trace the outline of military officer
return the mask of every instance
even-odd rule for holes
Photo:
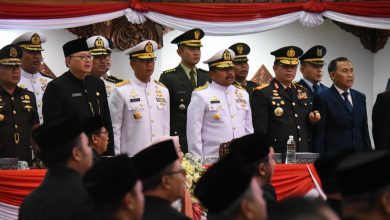
[[[93,57],[91,56],[85,39],[78,39],[67,42],[63,47],[66,65],[69,67],[69,70],[59,77],[51,81],[48,85],[43,97],[43,106],[42,111],[44,121],[50,121],[60,116],[70,114],[72,113],[77,115],[81,121],[96,115],[101,115],[104,121],[104,125],[107,129],[109,133],[109,142],[106,154],[110,155],[114,155],[114,140],[110,114],[105,87],[103,82],[95,77],[89,76],[92,66],[92,61]]]
[[[270,53],[275,56],[274,66],[275,78],[268,84],[262,85],[255,89],[251,105],[253,114],[253,124],[255,133],[269,134],[270,139],[270,143],[274,148],[275,152],[280,153],[286,152],[286,144],[289,136],[293,135],[297,145],[297,151],[306,152],[313,150],[310,147],[311,142],[309,133],[310,131],[309,126],[311,125],[309,119],[314,123],[319,121],[320,117],[319,113],[310,112],[310,107],[306,88],[293,82],[296,74],[298,62],[298,57],[302,55],[303,51],[299,48],[294,46],[286,46]]]
[[[3,47],[0,51],[0,158],[9,157],[14,158],[16,157],[23,161],[31,163],[32,159],[31,144],[31,137],[32,131],[39,125],[39,121],[35,97],[33,93],[25,89],[20,88],[17,84],[18,84],[21,76],[21,72],[20,68],[22,55],[22,49],[16,45],[12,44]]]
[[[224,49],[219,51],[204,63],[208,63],[212,83],[198,88],[192,94],[191,101],[189,105],[187,115],[188,119],[187,128],[187,133],[189,152],[198,158],[203,159],[203,163],[212,163],[213,161],[208,162],[208,158],[213,158],[218,157],[219,148],[220,144],[253,132],[252,119],[248,93],[241,87],[237,85],[232,85],[234,81],[233,61],[235,53],[229,49]]]
[[[109,40],[102,36],[93,36],[87,39],[87,43],[91,54],[94,58],[92,62],[92,69],[90,75],[102,79],[105,85],[107,96],[108,97],[110,96],[111,92],[115,87],[115,84],[125,81],[109,74],[109,70],[111,66],[111,55],[110,40]]]
[[[178,45],[177,53],[181,58],[180,64],[175,68],[163,72],[159,80],[169,89],[171,104],[171,117],[170,132],[172,136],[179,136],[181,146],[184,153],[188,152],[186,133],[187,109],[190,102],[192,92],[196,87],[204,85],[207,81],[211,83],[211,79],[207,71],[196,67],[201,57],[201,52],[200,47],[202,47],[201,40],[204,36],[204,32],[200,28],[196,28],[183,33],[170,42]]]
[[[115,154],[126,153],[130,156],[133,156],[140,151],[151,144],[156,137],[169,135],[169,125],[170,121],[169,106],[169,93],[167,88],[162,84],[157,81],[151,81],[151,75],[153,74],[156,56],[153,51],[157,49],[157,42],[150,40],[146,40],[131,48],[124,53],[129,55],[130,65],[134,72],[134,75],[131,80],[128,80],[115,88],[112,92],[110,98],[110,107],[115,139]]]
[[[251,97],[254,89],[260,85],[252,81],[247,81],[246,78],[248,74],[249,68],[248,60],[247,56],[250,52],[250,48],[247,44],[243,43],[236,43],[229,47],[229,49],[233,50],[236,56],[235,57],[233,61],[234,65],[233,70],[234,68],[235,76],[235,83],[246,89],[246,90],[248,92],[250,99]]]
[[[326,49],[323,45],[318,45],[311,48],[299,58],[300,62],[300,70],[303,76],[303,78],[297,83],[303,86],[307,89],[307,94],[311,102],[313,100],[313,96],[329,88],[320,83],[322,79],[323,75],[323,67],[325,64],[324,57],[326,53]]]
[[[23,51],[21,69],[21,79],[18,85],[20,87],[28,90],[34,93],[37,103],[40,123],[44,122],[43,121],[42,112],[42,98],[48,83],[52,80],[52,76],[44,74],[40,72],[41,64],[43,60],[42,53],[44,50],[41,44],[46,42],[46,37],[40,33],[32,32],[22,34],[11,43],[19,45]]]

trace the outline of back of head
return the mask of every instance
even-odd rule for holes
[[[73,148],[80,146],[80,135],[83,131],[80,121],[78,117],[74,115],[67,116],[63,116],[48,122],[45,122],[33,132],[33,137],[36,142],[40,148],[41,158],[43,162],[47,167],[58,166],[62,166],[71,159],[72,153]]]

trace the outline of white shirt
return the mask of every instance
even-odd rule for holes
[[[353,105],[350,89],[346,90],[348,91],[345,91],[339,88],[335,85],[335,87],[340,94],[343,100],[344,100],[344,96],[342,95],[344,92],[348,92],[348,99],[353,107]]]
[[[109,99],[108,97],[114,135],[115,154],[126,153],[130,156],[133,156],[140,151],[151,144],[156,137],[163,136],[169,136],[170,127],[169,96],[168,89],[160,83],[152,81],[148,83],[142,83],[135,76],[133,80],[129,80],[129,83],[115,88],[111,93]]]
[[[36,98],[37,107],[38,107],[39,120],[41,124],[43,123],[42,110],[42,101],[43,93],[45,92],[47,85],[52,79],[46,76],[45,76],[38,72],[34,74],[28,73],[22,69],[21,70],[21,78],[19,83],[18,84],[19,87],[26,89],[34,93]]]
[[[202,159],[209,157],[218,157],[220,144],[248,134],[253,133],[252,119],[248,93],[244,89],[236,87],[232,85],[225,87],[213,82],[206,89],[195,90],[192,94],[191,101],[188,107],[187,116],[187,136],[189,152],[196,157]]]

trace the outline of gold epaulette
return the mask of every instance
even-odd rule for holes
[[[202,86],[200,86],[194,89],[194,91],[198,91],[203,90],[209,87],[209,82],[208,81]]]
[[[170,69],[163,71],[162,75],[163,74],[170,73],[176,71],[176,68],[171,68],[173,69]]]
[[[130,80],[124,80],[120,82],[115,84],[116,87],[119,87],[130,83]]]
[[[233,87],[234,86],[239,89],[245,90],[241,85],[241,84],[236,81],[233,83]]]
[[[260,90],[269,86],[271,84],[264,83],[266,84],[263,84],[255,88],[255,90]]]
[[[307,88],[295,82],[293,82],[293,84],[296,88],[303,89],[305,91],[307,91]]]
[[[105,75],[103,78],[107,81],[115,84],[119,83],[125,80],[123,79],[121,79],[112,75]]]
[[[54,78],[53,76],[43,72],[44,71],[40,72],[42,71],[38,72],[43,76],[51,79],[55,79]]]
[[[157,80],[154,80],[155,83],[165,88],[167,88],[165,85]]]

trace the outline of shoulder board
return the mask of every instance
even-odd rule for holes
[[[239,89],[245,90],[239,83],[235,81],[233,84],[233,86],[234,86]]]
[[[124,80],[120,82],[115,84],[116,87],[119,87],[130,83],[130,80]]]
[[[263,84],[255,88],[255,90],[260,90],[265,88],[269,86],[271,84]]]
[[[107,76],[106,74],[103,78],[107,81],[114,83],[114,84],[119,83],[125,80],[123,79],[121,79],[111,75]]]
[[[163,71],[163,74],[174,72],[176,71],[176,68],[171,68],[173,69],[170,69]]]
[[[167,87],[162,83],[157,80],[154,80],[155,83],[165,88]]]
[[[293,82],[293,85],[297,88],[302,89],[306,91],[307,91],[307,88],[295,82]]]
[[[194,91],[198,91],[203,90],[209,87],[209,82],[207,82],[202,86],[198,87],[195,89],[194,90]]]
[[[51,75],[41,72],[39,72],[42,76],[52,79],[53,79],[55,78]]]

